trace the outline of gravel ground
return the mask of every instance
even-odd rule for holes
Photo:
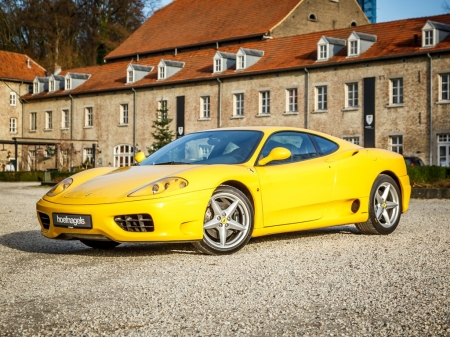
[[[31,183],[0,183],[0,252],[2,259],[0,266],[0,336],[421,336],[450,336],[450,200],[412,200],[410,209],[403,217],[397,230],[389,236],[362,236],[352,225],[252,239],[242,251],[230,256],[214,257],[196,254],[189,244],[155,244],[123,245],[110,252],[92,250],[75,241],[54,241],[41,236],[35,213],[35,202],[48,190]]]

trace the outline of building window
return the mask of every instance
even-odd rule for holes
[[[298,89],[296,88],[290,88],[292,89],[287,89],[287,111],[290,112],[298,112]]]
[[[16,100],[17,96],[15,92],[11,92],[10,95],[10,105],[12,106],[16,106]]]
[[[92,127],[93,125],[93,107],[86,107],[85,110],[85,127]]]
[[[87,148],[84,148],[83,155],[83,163],[86,164],[93,164],[93,148],[91,147]]]
[[[424,47],[434,46],[434,30],[425,30],[424,33]]]
[[[343,137],[343,139],[356,145],[360,145],[360,138],[357,136],[350,136],[348,137]]]
[[[119,145],[114,148],[114,167],[119,167],[130,166],[134,164],[134,150],[132,145],[131,145],[121,144],[123,145]]]
[[[238,55],[237,69],[245,69],[245,57],[244,55],[240,55],[239,57]]]
[[[48,91],[52,92],[55,91],[55,82],[54,81],[50,81],[50,90]]]
[[[164,113],[165,116],[163,117],[167,118],[168,107],[168,103],[167,100],[162,100],[158,101],[158,107],[157,116],[159,121],[162,117]]]
[[[17,133],[17,118],[10,118],[10,133]]]
[[[131,71],[128,71],[128,83],[133,83],[134,81],[133,70],[129,70]]]
[[[319,45],[319,60],[327,60],[328,58],[328,45]]]
[[[30,131],[36,131],[37,129],[37,123],[36,125],[37,119],[37,113],[35,112],[31,112],[30,115]]]
[[[356,83],[350,83],[346,85],[347,93],[347,106],[345,107],[354,108],[358,107],[358,84]]]
[[[442,134],[438,135],[437,143],[438,149],[438,165],[441,166],[450,166],[450,134]]]
[[[270,91],[264,91],[260,92],[260,104],[261,108],[260,110],[260,114],[270,114]]]
[[[71,88],[71,83],[70,78],[67,78],[66,81],[66,85],[65,90],[70,90]]]
[[[450,100],[450,74],[444,74],[442,75],[441,76],[441,99],[442,101],[446,101]]]
[[[403,104],[403,78],[399,78],[397,79],[393,79],[391,80],[392,92],[392,97],[391,104],[398,105]]]
[[[165,66],[161,66],[160,68],[159,66],[159,70],[158,77],[160,79],[165,79]]]
[[[222,60],[220,59],[215,59],[215,70],[213,71],[217,72],[221,72],[222,70]]]
[[[403,154],[403,136],[391,136],[389,140],[390,140],[390,150],[397,153],[402,154]]]
[[[61,128],[64,129],[68,129],[69,127],[69,110],[67,109],[63,109],[61,112]]]
[[[39,83],[37,82],[35,82],[33,86],[33,93],[35,94],[39,93]]]
[[[128,104],[121,104],[120,107],[120,124],[125,125],[127,125],[129,122],[129,115]]]
[[[244,93],[239,93],[234,95],[235,116],[244,116]]]
[[[51,130],[52,128],[52,111],[46,111],[45,114],[45,129],[47,130]]]
[[[323,111],[327,110],[327,86],[317,86],[316,89],[316,110],[319,111]]]
[[[202,96],[201,99],[201,118],[210,118],[210,96]]]
[[[349,55],[352,56],[358,55],[358,41],[356,40],[352,41],[350,41]]]

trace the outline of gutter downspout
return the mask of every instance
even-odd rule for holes
[[[71,99],[70,117],[70,140],[73,140],[73,114],[74,116],[73,107],[74,103],[73,102],[74,100],[72,95],[70,93],[69,96]]]
[[[433,95],[433,88],[432,81],[433,77],[432,76],[433,66],[431,54],[427,53],[428,58],[430,59],[429,66],[429,90],[430,94],[429,99],[429,124],[430,122],[429,131],[429,165],[432,165],[433,161],[433,124],[432,126],[433,120],[433,101],[432,103]]]
[[[133,88],[131,88],[133,92],[133,149],[135,156],[136,154],[136,95],[137,93],[135,89]]]
[[[310,92],[309,88],[310,74],[307,68],[304,69],[304,70],[306,74],[305,80],[306,92],[305,104],[306,108],[305,115],[305,129],[308,129],[309,127],[309,98]]]
[[[218,128],[221,128],[222,126],[222,86],[223,82],[219,79],[221,78],[217,78],[218,83],[219,81],[218,100]]]

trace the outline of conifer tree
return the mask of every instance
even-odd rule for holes
[[[152,144],[151,147],[147,147],[148,153],[151,154],[166,145],[172,141],[174,137],[174,133],[170,129],[170,123],[174,120],[168,117],[167,101],[161,100],[161,104],[159,109],[158,109],[156,114],[156,118],[153,122],[152,126],[155,130],[151,134],[155,140]]]

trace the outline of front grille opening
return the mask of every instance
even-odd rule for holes
[[[130,232],[154,232],[154,224],[152,218],[149,214],[130,214],[128,215],[119,215],[114,217],[114,221],[124,230]]]
[[[49,215],[48,215],[44,213],[38,212],[41,223],[44,228],[44,229],[48,230],[50,227],[50,219]]]

